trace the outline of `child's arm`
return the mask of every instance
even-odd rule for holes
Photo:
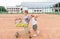
[[[34,19],[37,21],[37,18]]]
[[[36,14],[35,19],[37,21],[38,16]]]
[[[15,19],[15,23],[16,25],[16,20],[18,19]]]
[[[34,15],[30,15],[30,19],[33,19],[31,18],[35,16]]]
[[[37,14],[35,17],[36,18],[38,18]]]

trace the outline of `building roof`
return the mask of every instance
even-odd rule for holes
[[[29,8],[29,9],[33,8],[34,9],[39,8],[37,9],[42,8],[51,8],[55,5],[53,4],[57,4],[54,2],[23,2],[22,1],[21,6]]]
[[[15,6],[7,6],[7,8],[20,8],[20,5],[19,7]]]

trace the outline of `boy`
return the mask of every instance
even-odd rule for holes
[[[29,14],[28,16],[28,10],[24,10],[23,14],[24,12],[24,14],[22,18],[22,22],[25,23],[29,24],[27,26],[29,27],[25,28],[27,30],[25,31],[29,31],[27,32],[29,37],[31,39],[31,33],[29,28],[30,16]]]
[[[32,19],[32,23],[34,32],[34,35],[32,36],[36,36],[40,33],[39,32],[37,29],[37,16],[31,15]]]

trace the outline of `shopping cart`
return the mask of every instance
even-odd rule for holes
[[[31,33],[27,23],[19,23],[15,25],[17,26],[15,27],[19,27],[19,29],[15,34],[16,38],[21,37],[21,33],[24,37],[24,35],[26,35],[30,38],[28,39],[31,39]],[[24,34],[22,34],[22,33],[23,33]]]

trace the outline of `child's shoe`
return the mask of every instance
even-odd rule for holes
[[[36,34],[33,35],[34,37],[38,35]]]

